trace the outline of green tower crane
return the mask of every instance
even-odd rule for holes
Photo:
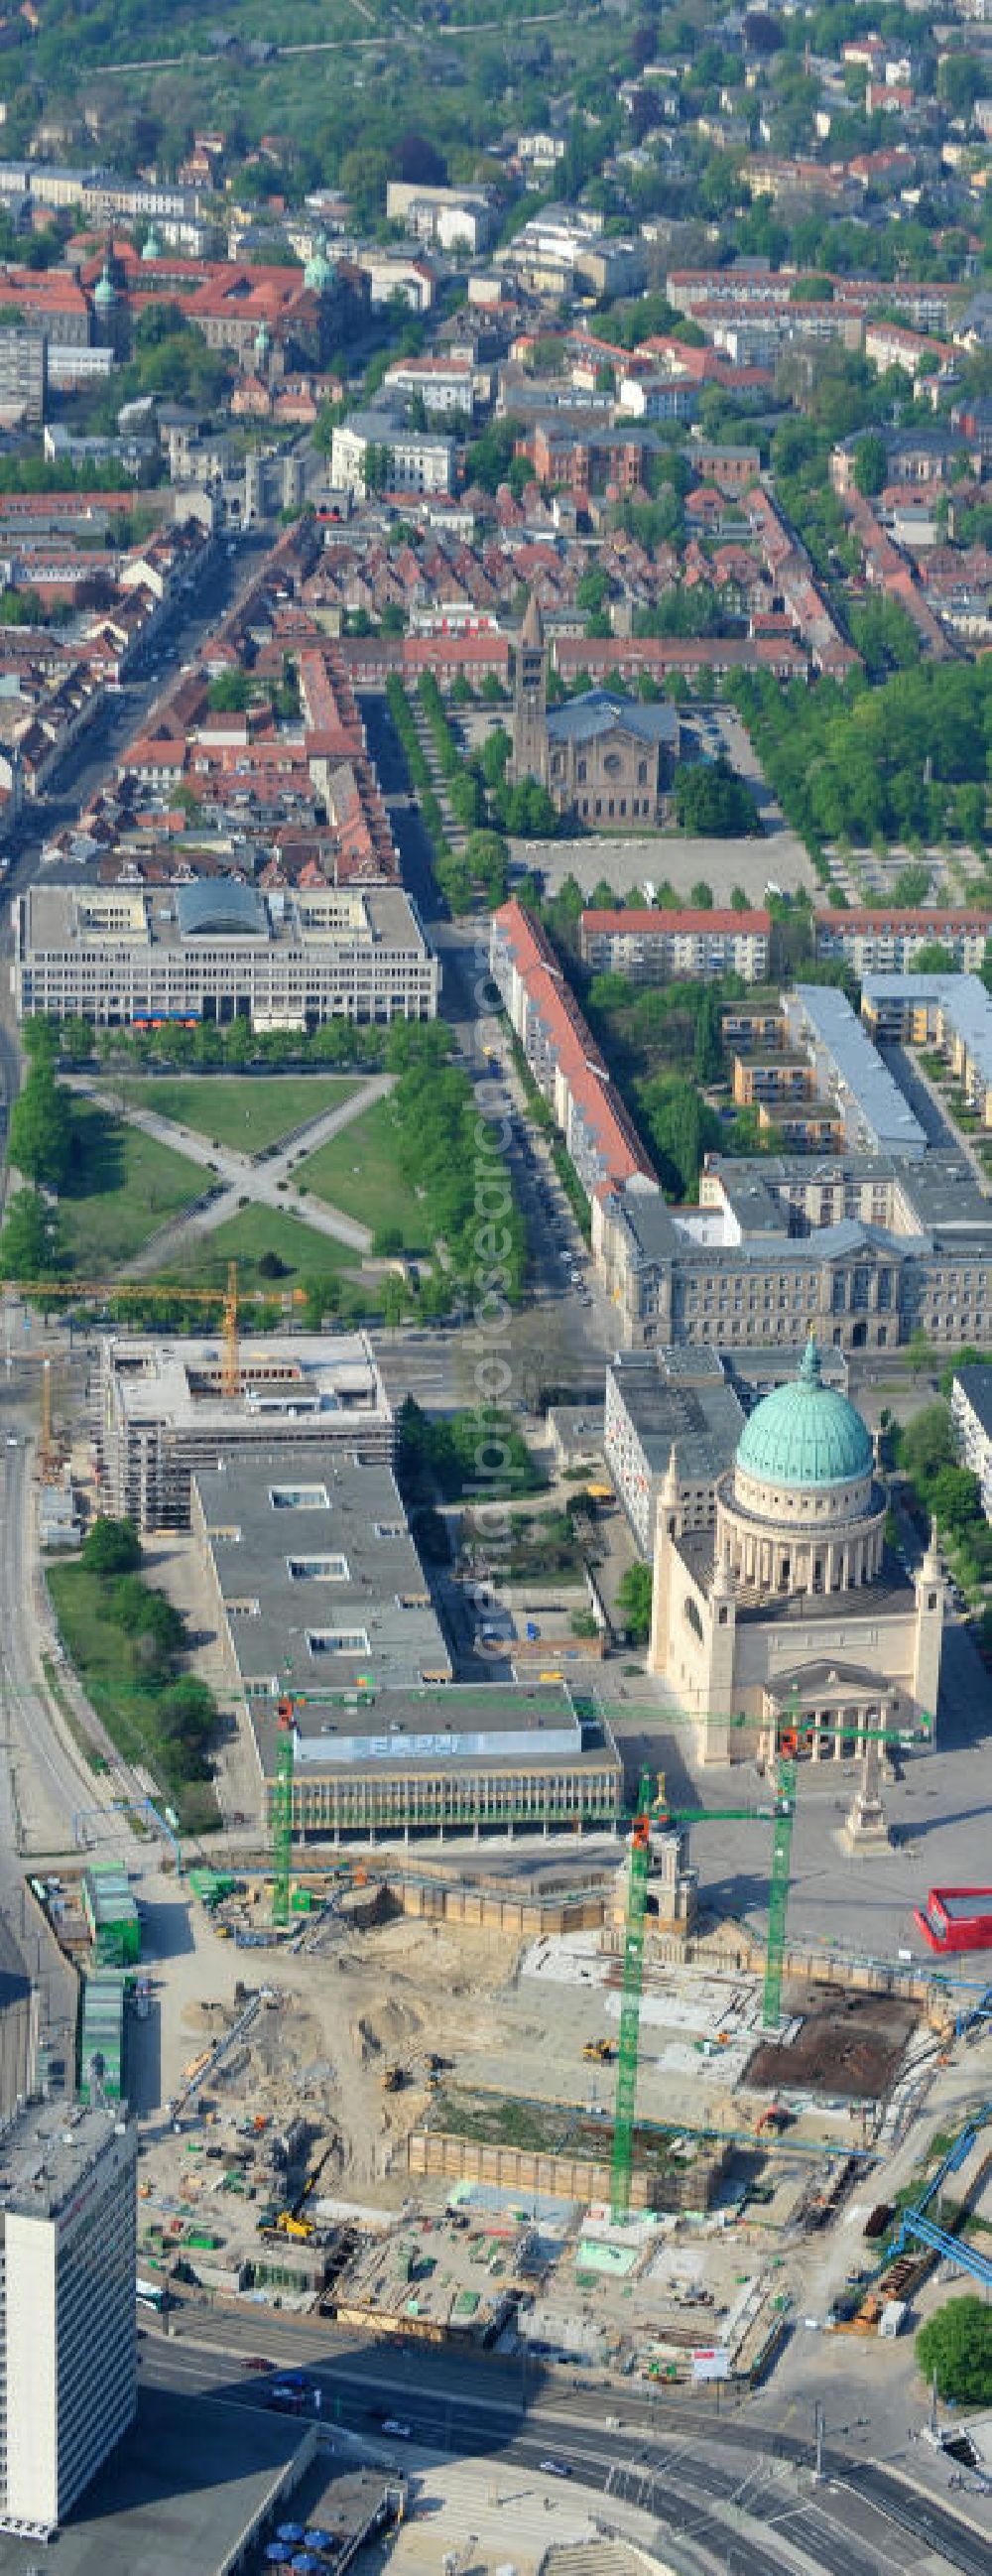
[[[774,1820],[762,2020],[765,2031],[777,2031],[780,2025],[780,2008],[788,1898],[791,1870],[791,1845],[796,1802],[798,1759],[803,1743],[804,1724],[798,1701],[798,1686],[794,1685],[787,1716],[776,1725]],[[859,1727],[856,1731],[859,1744],[896,1745],[907,1751],[915,1741],[932,1741],[933,1718],[923,1713],[916,1728]],[[839,1725],[831,1731],[835,1734],[852,1731]]]
[[[637,1808],[632,1827],[625,1929],[618,2067],[614,2114],[611,2183],[611,2216],[614,2223],[624,2223],[629,2215],[639,2051],[640,2010],[643,1979],[644,1928],[650,1860],[650,1820],[651,1774],[646,1768],[641,1775]]]
[[[652,1821],[661,1831],[681,1822],[767,1819],[770,1807],[749,1805],[737,1808],[669,1810],[660,1794],[652,1803],[650,1770],[641,1773],[636,1811],[632,1821],[624,1943],[619,2048],[614,2112],[611,2180],[611,2218],[621,2225],[629,2216],[639,2056],[640,2016],[643,1981],[644,1930],[649,1877]]]
[[[787,1717],[776,1726],[774,1793],[769,1802],[738,1807],[670,1809],[661,1793],[652,1801],[650,1771],[642,1770],[632,1828],[625,1927],[620,2027],[611,2173],[611,2217],[616,2224],[629,2218],[639,2056],[645,1919],[647,1907],[651,1831],[698,1822],[772,1820],[773,1834],[762,2020],[765,2031],[779,2029],[792,1839],[802,1721],[795,1687]],[[857,1730],[861,1742],[901,1745],[932,1739],[933,1720],[926,1716],[915,1730],[867,1727]]]
[[[795,1751],[786,1750],[780,1740],[777,1748],[773,1837],[769,1892],[769,1914],[762,2015],[763,2029],[777,2031],[780,2023],[780,2003],[785,1941],[786,1916],[791,1868],[791,1846],[796,1794],[797,1762]]]
[[[285,1928],[289,1919],[290,1881],[292,1857],[295,1745],[292,1699],[284,1698],[278,1702],[277,1723],[279,1733],[276,1772],[272,1796],[272,1842],[273,1874],[272,1920],[274,1927]]]

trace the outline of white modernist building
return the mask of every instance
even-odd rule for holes
[[[437,1009],[439,969],[411,900],[400,887],[381,885],[259,890],[235,879],[197,880],[160,890],[95,884],[33,887],[15,903],[12,985],[18,1016],[85,1017],[98,1026],[148,1025],[167,1020],[228,1024],[242,1016],[257,1028],[312,1028],[338,1016],[364,1022],[433,1018]]]
[[[62,2522],[133,2421],[136,2403],[136,2147],[134,2130],[107,2110],[72,2108],[62,2101],[28,2108],[0,2136],[0,2434],[0,2528],[24,2527],[26,2537],[42,2537]]]

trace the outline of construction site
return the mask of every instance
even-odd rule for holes
[[[287,1728],[284,1813],[268,1864],[167,1871],[168,1908],[188,1929],[117,1982],[124,2022],[122,2087],[140,2120],[139,2273],[157,2291],[320,2312],[377,2337],[477,2343],[562,2359],[591,2370],[691,2381],[712,2349],[728,2377],[760,2378],[810,2297],[811,2267],[823,2270],[825,2323],[889,2336],[906,2318],[914,2287],[948,2244],[978,2279],[992,2271],[969,2232],[989,2211],[992,2132],[971,2133],[953,2199],[906,2237],[904,2209],[879,2213],[885,2155],[953,2050],[954,2020],[925,1971],[831,1981],[825,1965],[802,1976],[790,1950],[762,1949],[680,1901],[683,1842],[646,1780],[623,1846],[501,1866],[482,1857],[384,1854],[299,1868],[288,1824],[292,1741]],[[94,1949],[84,1991],[100,2042],[91,1870],[39,1892],[63,1940]],[[80,2082],[93,2084],[84,2025]],[[977,2009],[961,2047],[985,2028]]]
[[[88,2099],[127,2100],[140,2123],[139,2274],[156,2303],[181,2295],[326,2315],[378,2340],[472,2343],[650,2379],[759,2381],[799,2322],[891,2340],[936,2263],[989,2285],[986,2134],[977,2065],[992,2006],[979,1976],[953,1985],[923,1938],[903,1940],[921,1884],[912,1837],[935,1794],[934,1719],[908,1704],[890,1726],[881,1695],[817,1666],[813,1707],[778,1682],[761,1720],[720,1716],[727,1760],[694,1774],[670,1694],[626,1695],[613,1673],[579,1688],[552,1671],[483,1684],[442,1678],[432,1612],[389,1463],[392,1425],[369,1352],[328,1348],[303,1368],[293,1347],[239,1345],[233,1294],[219,1343],[158,1354],[119,1336],[100,1364],[103,1458],[128,1461],[109,1499],[131,1506],[206,1639],[230,1632],[228,1765],[254,1760],[256,1793],[209,1852],[186,1847],[149,1797],[128,1857],[90,1852],[31,1887],[48,1932],[81,1973],[75,2080]],[[929,2155],[926,2116],[955,2070],[957,2116],[941,2155]],[[961,1799],[942,1743],[941,1800],[957,1833]],[[893,2155],[911,2158],[899,2196],[883,2197]],[[310,1606],[333,1580],[335,1628]],[[846,1910],[844,1939],[825,1929],[832,1901]],[[269,1616],[270,1559],[286,1601]],[[51,1396],[45,1372],[44,1461],[51,1450]],[[346,1675],[320,1678],[329,1652]],[[224,1464],[232,1421],[243,1442]]]

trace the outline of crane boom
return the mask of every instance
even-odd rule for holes
[[[290,1885],[292,1854],[295,1747],[292,1699],[284,1698],[278,1704],[277,1721],[279,1732],[276,1773],[272,1797],[272,1836],[273,1870],[272,1921],[277,1928],[285,1928],[289,1919]]]
[[[40,1279],[6,1278],[0,1284],[7,1294],[22,1298],[33,1298],[50,1305],[88,1299],[143,1302],[157,1300],[218,1308],[226,1314],[233,1300],[236,1312],[238,1305],[272,1306],[271,1291],[238,1289],[237,1264],[228,1264],[226,1285],[213,1288],[189,1288],[180,1282],[119,1278],[112,1281],[53,1276]],[[294,1306],[305,1303],[306,1292],[298,1287],[285,1292]]]
[[[797,1770],[796,1755],[780,1747],[777,1758],[775,1813],[769,1893],[769,1919],[762,2015],[764,2029],[778,2031],[785,1942],[786,1915],[791,1869],[791,1847],[795,1802]]]

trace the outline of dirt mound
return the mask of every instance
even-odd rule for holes
[[[385,2050],[393,2051],[416,2040],[423,2027],[422,2017],[415,2008],[394,1998],[385,1998],[350,2024],[352,2048],[361,2065],[366,2065]]]
[[[900,1999],[867,1993],[828,1993],[813,1985],[786,1989],[786,2012],[803,2014],[802,2026],[788,2046],[762,2044],[747,2064],[747,2083],[757,2089],[801,2088],[815,2094],[856,2100],[884,2098],[896,2077],[903,2052],[919,2017],[912,2005]]]

